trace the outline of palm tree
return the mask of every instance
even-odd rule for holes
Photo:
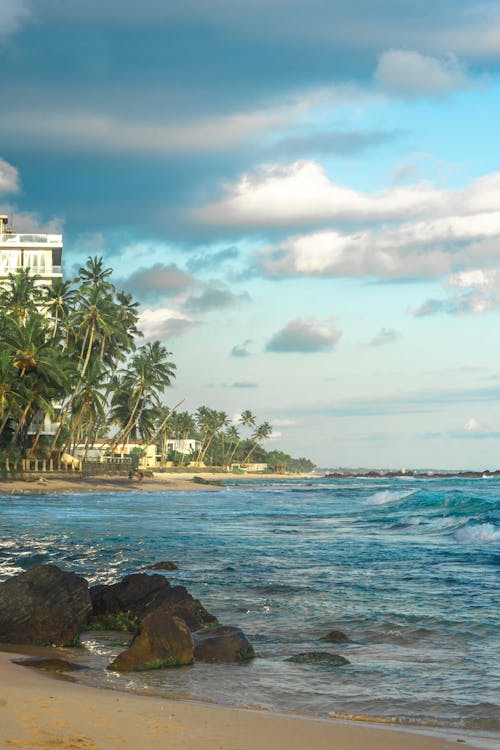
[[[112,441],[113,446],[126,442],[132,431],[136,430],[142,417],[152,408],[160,405],[160,397],[175,377],[175,364],[167,358],[171,355],[160,342],[156,341],[140,347],[132,358],[127,369],[122,375],[119,385],[112,398],[112,418],[120,424],[121,428]]]
[[[31,274],[28,269],[20,269],[14,274],[10,274],[7,280],[7,284],[0,292],[0,307],[9,317],[13,317],[19,321],[25,320],[29,313],[37,311],[37,308],[41,303],[43,296],[42,288],[40,285],[41,277],[35,274]]]
[[[251,456],[254,452],[259,442],[267,439],[271,436],[272,432],[272,428],[270,424],[266,421],[255,429],[252,436],[253,444],[250,450],[242,463],[248,463]]]
[[[56,338],[59,332],[59,326],[67,321],[76,299],[76,293],[72,286],[71,282],[63,280],[59,278],[55,278],[50,286],[46,287],[45,299],[44,306],[48,313],[51,319],[53,328],[52,339]]]

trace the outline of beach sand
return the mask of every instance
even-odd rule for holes
[[[20,478],[0,481],[0,495],[31,494],[43,494],[136,491],[140,490],[149,491],[182,491],[191,490],[210,491],[218,488],[213,486],[193,482],[193,476],[200,476],[207,480],[241,480],[295,478],[309,475],[251,474],[236,475],[228,473],[219,473],[205,472],[201,470],[195,473],[160,473],[144,477],[143,482],[131,481],[125,476],[103,476],[83,478],[77,474],[68,473],[64,477],[47,474],[36,476],[30,476],[24,479]]]
[[[87,687],[64,679],[58,679],[11,662],[12,658],[23,658],[10,653],[0,653],[0,749],[5,750],[19,749],[48,750],[207,750],[400,750],[450,750],[457,747],[457,737],[447,739],[398,731],[383,727],[330,720],[320,720],[261,711],[241,710],[181,700],[173,700]],[[467,748],[475,746],[467,739]]]

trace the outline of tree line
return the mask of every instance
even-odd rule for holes
[[[112,270],[104,267],[102,258],[89,257],[71,282],[55,278],[50,285],[24,268],[10,275],[0,290],[0,457],[4,460],[31,457],[56,457],[64,453],[73,454],[77,445],[86,454],[100,438],[109,438],[110,448],[119,451],[120,447],[139,440],[144,444],[157,443],[162,462],[170,461],[182,465],[190,461],[217,466],[263,461],[276,471],[313,469],[313,464],[305,459],[294,459],[279,451],[265,452],[261,444],[273,434],[268,421],[258,425],[250,410],[243,411],[234,425],[225,412],[201,406],[192,414],[164,404],[165,393],[176,376],[176,367],[168,350],[158,341],[137,345],[142,335],[138,328],[139,306],[128,293],[117,290],[111,280]],[[197,440],[196,448],[188,455],[171,447],[174,440]],[[47,434],[47,417],[55,427]]]

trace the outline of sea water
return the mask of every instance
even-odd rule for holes
[[[136,492],[76,495],[10,496],[0,498],[0,580],[49,561],[86,577],[90,583],[112,583],[157,561],[175,560],[180,570],[165,574],[172,583],[185,585],[221,623],[241,626],[255,647],[257,658],[246,665],[210,664],[124,675],[107,672],[104,667],[123,649],[123,634],[86,633],[82,639],[84,646],[72,657],[90,668],[77,674],[80,681],[112,687],[194,697],[239,706],[254,706],[319,715],[371,717],[404,725],[426,725],[495,732],[500,730],[499,685],[499,642],[500,479],[358,479],[354,478],[235,482],[213,491],[156,492],[145,489]],[[326,651],[343,655],[350,663],[340,668],[292,663],[286,658],[305,651]],[[332,629],[345,631],[350,640],[338,645],[320,640]]]

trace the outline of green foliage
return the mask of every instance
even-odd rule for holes
[[[105,615],[99,615],[92,617],[86,628],[91,631],[111,631],[130,632],[135,633],[139,627],[136,618],[129,612],[119,612]]]
[[[158,658],[145,663],[143,667],[135,667],[133,671],[139,671],[145,669],[151,670],[184,666],[181,662],[178,657],[167,657],[166,659],[162,659]]]

